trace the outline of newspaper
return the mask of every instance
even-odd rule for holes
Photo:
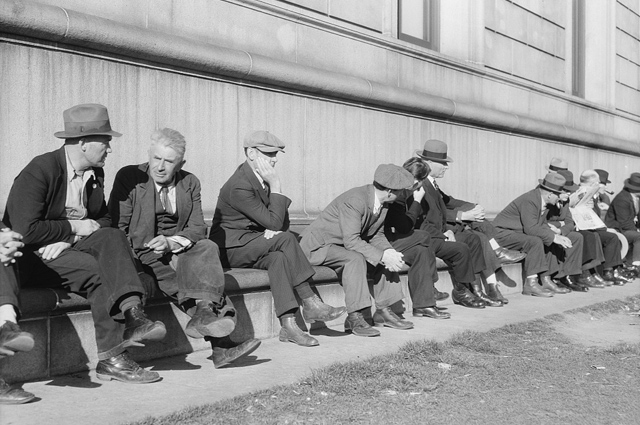
[[[593,199],[600,189],[600,185],[586,186],[581,185],[576,192],[572,193],[569,197],[569,203],[570,207],[575,207],[588,206],[593,205]]]
[[[571,208],[570,209],[571,214],[576,226],[576,230],[589,230],[602,228],[606,228],[606,225],[604,223],[592,208],[583,205]]]

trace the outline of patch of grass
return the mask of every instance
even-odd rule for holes
[[[148,419],[135,423],[139,425],[192,424],[344,424],[480,423],[505,424],[556,423],[567,424],[636,424],[640,415],[640,344],[619,344],[608,347],[583,347],[555,331],[554,323],[564,319],[564,315],[554,315],[543,319],[506,326],[486,333],[463,332],[442,343],[427,341],[407,343],[395,353],[366,360],[341,363],[313,371],[309,377],[293,385],[281,386],[209,405],[186,409],[165,417]],[[621,302],[607,302],[585,309],[574,310],[570,313],[612,314],[631,309],[640,302],[640,295]]]

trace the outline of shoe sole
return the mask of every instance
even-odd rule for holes
[[[346,333],[350,333],[356,336],[363,337],[375,337],[380,336],[380,332],[378,331],[375,332],[377,333],[370,332],[372,333],[366,333],[354,332],[353,329],[345,329],[345,330]]]
[[[5,348],[15,352],[24,352],[32,350],[34,346],[34,338],[27,335],[19,335],[12,340],[5,342],[2,346],[2,348]]]
[[[231,318],[224,318],[214,322],[208,326],[196,326],[189,328],[190,327],[185,328],[185,334],[192,338],[202,338],[207,336],[219,338],[225,337],[232,333],[235,328],[236,324]]]
[[[111,375],[96,373],[96,377],[101,380],[105,381],[109,381],[114,380],[129,384],[144,384],[156,382],[162,379],[159,375],[156,379],[144,381],[131,381],[115,377]]]
[[[402,330],[408,330],[413,328],[414,326],[413,325],[409,326],[400,326],[387,322],[374,322],[374,326],[379,327],[388,327],[393,329]]]
[[[486,305],[476,306],[474,306],[463,304],[460,302],[453,300],[454,304],[469,308],[479,309],[483,309],[487,306]]]
[[[288,337],[279,337],[279,341],[282,342],[290,342],[303,347],[310,347],[319,346],[319,344],[318,342],[309,344],[305,344],[297,342],[296,340],[287,336]]]
[[[124,348],[132,346],[137,346],[141,347],[144,346],[143,341],[159,341],[163,339],[166,335],[166,327],[162,324],[157,325],[152,328],[152,329],[142,336],[135,339],[130,339],[124,340],[120,347]]]
[[[539,297],[551,298],[555,295],[552,294],[550,294],[544,295],[546,294],[532,293],[527,293],[523,292],[522,295],[527,295]]]
[[[302,310],[301,314],[302,316],[304,321],[311,324],[317,322],[329,322],[337,319],[347,313],[347,308],[342,308],[344,309],[338,309],[340,310],[339,314],[326,318],[307,318]]]
[[[14,405],[27,403],[35,399],[35,395],[31,395],[30,397],[26,397],[21,399],[16,399],[4,400],[0,399],[0,405]]]
[[[248,355],[254,352],[261,344],[261,340],[255,340],[255,342],[248,347],[245,351],[239,352],[241,353],[227,358],[226,357],[224,361],[217,364],[214,361],[214,368],[217,369],[222,367]]]
[[[413,313],[413,316],[416,317],[424,317],[433,319],[438,320],[450,319],[451,318],[450,314],[449,316],[433,316],[425,314]]]

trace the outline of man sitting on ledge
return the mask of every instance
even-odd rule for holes
[[[208,239],[201,204],[201,186],[198,177],[183,170],[186,141],[178,131],[165,128],[152,133],[148,163],[126,166],[117,173],[109,201],[109,208],[114,225],[126,233],[145,272],[154,277],[163,293],[177,300],[178,305],[192,317],[185,327],[185,333],[192,338],[214,337],[213,362],[217,368],[248,354],[257,348],[261,342],[253,338],[231,349],[223,349],[217,339],[228,336],[236,326],[236,312],[231,302],[224,294],[224,276],[217,245]]]
[[[244,141],[245,161],[221,188],[209,237],[220,247],[222,261],[224,267],[250,267],[267,270],[277,316],[282,324],[278,339],[283,342],[289,341],[302,346],[318,346],[318,341],[301,330],[296,323],[295,314],[299,308],[293,289],[303,301],[303,318],[309,322],[334,320],[346,312],[345,307],[335,308],[324,303],[312,290],[308,282],[315,272],[302,251],[295,235],[288,231],[289,223],[288,207],[292,201],[282,193],[280,178],[275,169],[278,152],[284,152],[284,144],[277,137],[266,131],[257,131],[247,135]]]
[[[82,104],[64,111],[65,130],[55,133],[56,137],[65,139],[63,148],[35,157],[17,176],[10,191],[3,221],[23,236],[24,254],[18,261],[22,278],[31,278],[40,283],[62,285],[66,290],[84,295],[89,301],[94,324],[99,360],[96,370],[98,378],[108,380],[114,379],[129,383],[148,383],[160,380],[158,373],[142,369],[127,353],[127,346],[142,345],[142,341],[163,339],[167,330],[162,322],[149,320],[143,312],[141,298],[145,291],[138,275],[131,249],[124,233],[112,227],[104,197],[104,162],[111,151],[110,140],[122,134],[112,131],[106,107],[95,104]],[[120,319],[124,315],[124,325]]]

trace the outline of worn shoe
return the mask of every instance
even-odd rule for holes
[[[380,332],[367,323],[363,316],[361,312],[357,311],[349,314],[346,318],[344,327],[346,332],[351,332],[353,335],[365,337],[370,337],[379,336]]]
[[[96,368],[96,374],[98,379],[110,381],[112,379],[127,383],[136,384],[152,383],[161,379],[158,373],[146,370],[140,367],[129,355],[126,351],[118,355],[105,360],[99,361]]]
[[[145,314],[141,305],[137,305],[124,312],[125,322],[125,328],[123,338],[126,346],[143,346],[142,341],[158,341],[163,339],[166,334],[166,327],[162,322],[158,321],[154,322],[148,319]]]
[[[0,404],[21,404],[26,403],[34,399],[35,395],[22,389],[18,388],[12,388],[0,377]]]
[[[438,290],[434,288],[435,290],[435,297],[436,301],[441,301],[446,299],[449,297],[449,293],[445,292],[438,291]]]
[[[550,276],[546,275],[541,277],[541,285],[542,289],[557,294],[566,294],[571,292],[571,289],[564,286],[561,287],[556,285],[554,281],[552,280]]]
[[[485,287],[486,291],[486,296],[490,299],[494,301],[500,301],[504,305],[508,304],[509,300],[504,297],[501,293],[498,287],[498,284],[495,284],[487,283]]]
[[[196,306],[196,310],[192,317],[185,327],[185,333],[192,338],[202,338],[206,336],[221,338],[231,334],[235,328],[237,319],[235,309],[231,308],[225,308],[224,304],[218,308],[212,301],[199,301]]]
[[[560,279],[560,280],[564,286],[565,286],[571,289],[572,291],[577,292],[586,292],[590,289],[589,288],[583,285],[579,284],[576,277],[572,276],[566,276]]]
[[[302,316],[307,323],[313,323],[316,321],[326,322],[334,320],[345,314],[347,311],[346,307],[333,307],[323,302],[316,294],[303,300]]]
[[[451,316],[450,313],[442,311],[436,307],[425,307],[421,308],[413,308],[413,316],[418,317],[428,317],[434,319],[450,319]]]
[[[213,362],[216,369],[224,366],[240,358],[248,355],[257,349],[261,343],[261,341],[257,339],[250,339],[235,347],[230,348],[214,347],[213,350]]]
[[[606,287],[612,286],[613,285],[613,281],[610,281],[603,278],[600,274],[596,272],[597,273],[593,273],[592,276],[596,282],[601,284],[605,286]]]
[[[391,309],[390,307],[385,307],[381,309],[377,309],[373,316],[373,321],[376,326],[384,326],[389,327],[395,329],[403,330],[407,330],[413,328],[414,324],[412,322],[400,319]]]
[[[281,317],[281,328],[279,334],[279,340],[282,342],[292,342],[298,345],[307,347],[318,346],[319,342],[311,336],[303,332],[298,326],[294,315],[290,314],[287,314]]]
[[[15,322],[6,321],[0,328],[0,355],[12,356],[15,352],[22,351],[30,351],[34,345],[34,340],[33,335],[27,332],[23,332]]]
[[[501,264],[518,262],[522,260],[526,257],[526,253],[514,250],[507,249],[503,247],[498,247],[494,252]]]
[[[472,283],[472,293],[478,298],[484,302],[486,306],[491,307],[502,307],[503,303],[498,300],[494,300],[488,297],[482,290],[482,283]]]
[[[538,282],[538,276],[532,277],[527,277],[523,283],[523,288],[522,295],[529,295],[543,297],[553,297],[553,293],[543,289]]]
[[[484,301],[478,298],[473,294],[465,286],[459,285],[461,287],[452,289],[452,299],[455,304],[461,305],[465,307],[472,308],[477,308],[479,309],[487,307]]]

